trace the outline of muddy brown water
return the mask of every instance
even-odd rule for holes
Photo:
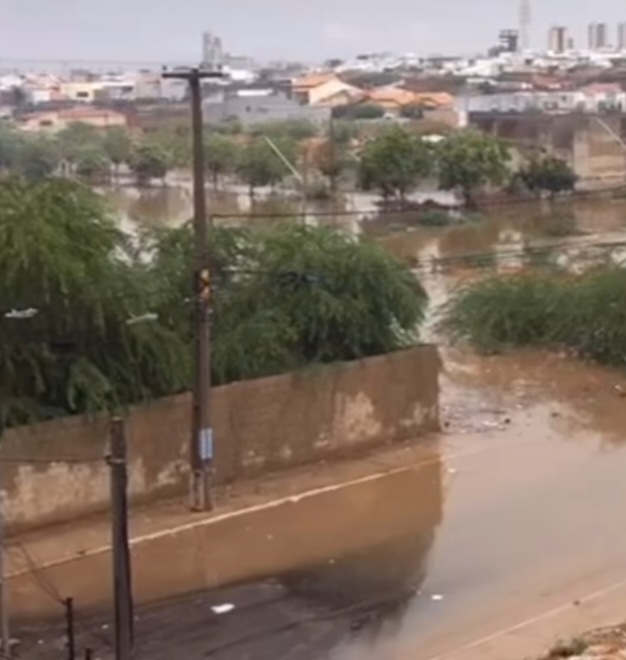
[[[429,459],[366,485],[356,485],[336,493],[327,493],[259,517],[257,533],[274,537],[278,547],[296,554],[313,543],[327,557],[295,572],[278,575],[272,580],[189,597],[139,611],[137,658],[158,659],[182,654],[189,659],[210,657],[229,659],[283,657],[307,660],[330,658],[337,660],[427,660],[456,656],[458,649],[583,598],[626,578],[626,451],[626,377],[619,371],[584,364],[556,354],[528,351],[502,356],[481,357],[446,348],[442,375],[444,431],[430,446]],[[49,658],[51,645],[63,646],[59,630],[42,645],[31,635],[28,658]],[[99,637],[80,637],[96,647],[100,658],[111,656],[99,638],[110,633],[98,622]],[[327,538],[317,530],[315,538],[307,538],[307,519],[316,531],[322,519],[335,531]],[[216,618],[210,606],[228,601],[236,606],[232,612]],[[571,632],[555,625],[549,632],[555,639]],[[473,657],[487,657],[480,646]],[[490,657],[525,657],[525,653]],[[520,632],[517,648],[526,640]]]
[[[549,635],[555,639],[573,634],[573,629],[547,616],[626,579],[626,377],[623,371],[592,366],[559,354],[529,351],[487,357],[443,346],[442,433],[434,442],[432,461],[386,477],[366,490],[349,489],[277,512],[261,531],[279,536],[295,553],[307,543],[305,517],[328,518],[334,531],[325,558],[305,568],[275,576],[273,580],[197,595],[139,612],[137,658],[155,660],[181,654],[188,660],[212,657],[228,660],[279,657],[291,660],[439,660],[443,658],[519,658],[541,649],[546,640],[516,627],[523,621],[546,621]],[[522,247],[530,240],[564,240],[546,233],[546,216],[543,210],[535,217],[504,214],[479,223],[437,230],[416,229],[389,234],[381,240],[398,255],[419,262],[434,256]],[[621,234],[624,229],[624,203],[576,207],[574,226],[582,232]],[[61,657],[63,644],[59,629],[27,634],[25,650],[33,658]],[[458,273],[434,274],[424,279],[436,306],[463,277]],[[80,642],[97,648],[97,657],[110,657],[110,650],[99,638],[109,633],[104,622],[91,621]],[[517,630],[515,643],[508,655],[489,646],[511,629]],[[227,601],[236,606],[232,612],[216,618],[210,606]],[[359,510],[344,507],[346,496]],[[612,614],[618,620],[624,611],[617,607]],[[590,626],[584,616],[576,625]]]

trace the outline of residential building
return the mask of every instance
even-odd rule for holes
[[[626,52],[626,22],[620,22],[617,27],[617,49],[622,52]]]
[[[608,31],[606,23],[591,23],[588,27],[588,48],[592,51],[598,51],[604,49],[608,46]]]
[[[597,83],[576,90],[540,91],[523,91],[511,93],[501,93],[470,97],[466,98],[466,110],[471,113],[481,112],[516,113],[532,112],[551,113],[566,113],[570,112],[589,113],[595,113],[610,110],[626,110],[626,93],[622,91],[619,85]]]
[[[68,82],[60,82],[59,91],[62,98],[73,102],[88,103],[94,103],[97,99],[102,99],[104,95],[103,91],[104,87],[101,82],[77,81],[79,82],[72,81]]]
[[[344,105],[357,102],[365,97],[366,93],[359,88],[344,82],[337,78],[333,78],[322,84],[309,90],[308,95],[308,103],[311,105],[323,105],[333,107]]]
[[[223,57],[223,65],[233,70],[246,70],[253,71],[259,68],[253,57],[242,55],[237,55],[226,53]]]
[[[202,38],[202,60],[203,66],[210,70],[220,70],[224,63],[224,53],[221,39],[209,31],[203,33]]]
[[[17,125],[21,130],[29,132],[47,132],[54,133],[62,130],[74,123],[84,123],[97,128],[105,129],[115,127],[127,127],[127,119],[125,115],[116,111],[87,107],[77,107],[63,110],[38,112],[30,114],[22,118]]]
[[[368,91],[365,102],[380,106],[389,113],[399,113],[403,107],[405,107],[417,104],[417,99],[418,95],[413,92],[394,86],[388,86],[373,89]]]
[[[315,72],[292,80],[292,96],[298,101],[305,104],[310,104],[311,100],[311,92],[319,86],[334,80],[339,80],[335,73],[331,72]]]
[[[567,28],[563,26],[554,26],[550,28],[548,35],[548,51],[555,54],[561,54],[566,51],[568,44]]]
[[[498,48],[500,52],[515,53],[519,51],[520,41],[520,34],[518,30],[508,29],[501,30],[498,36]]]
[[[255,95],[226,92],[207,98],[203,101],[203,114],[206,122],[220,122],[231,118],[240,121],[245,128],[256,124],[290,120],[304,120],[320,125],[329,121],[331,117],[331,107],[322,105],[303,105],[282,92],[277,92],[267,89],[264,93],[260,91]]]

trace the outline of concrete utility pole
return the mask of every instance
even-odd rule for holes
[[[210,416],[211,370],[211,274],[208,245],[206,192],[205,187],[205,169],[201,85],[202,79],[223,77],[222,72],[206,71],[198,68],[163,71],[162,77],[188,81],[190,94],[193,150],[194,252],[194,269],[193,298],[195,302],[195,328],[194,377],[192,397],[192,418],[190,444],[190,508],[194,511],[211,510],[213,506],[210,482],[213,453],[213,433]]]

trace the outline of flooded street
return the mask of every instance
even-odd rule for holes
[[[270,506],[215,522],[208,547],[212,548],[212,570],[227,582],[244,566],[252,578],[241,585],[138,610],[137,658],[162,659],[182,652],[188,660],[207,657],[231,660],[278,657],[299,660],[432,660],[436,658],[513,660],[537,653],[556,640],[622,618],[626,587],[626,479],[625,407],[626,378],[618,372],[587,365],[551,354],[531,352],[485,358],[447,349],[442,380],[444,432],[428,441],[370,458],[367,473],[346,472],[338,485],[314,489]],[[136,555],[135,574],[159,569],[140,554]],[[111,656],[97,637],[90,639],[102,659]],[[211,608],[226,602],[234,606],[231,612],[217,616]],[[178,561],[174,545],[166,561]]]
[[[626,373],[579,362],[556,353],[521,351],[488,357],[443,345],[441,387],[442,433],[412,446],[391,448],[359,462],[323,468],[338,471],[333,485],[307,486],[304,492],[235,514],[227,513],[210,522],[210,538],[202,542],[211,558],[211,580],[229,586],[138,609],[136,657],[154,660],[216,658],[223,660],[278,658],[292,660],[518,660],[539,653],[558,639],[570,637],[595,626],[622,620],[626,595]],[[567,243],[572,261],[588,255],[591,241],[615,239],[600,257],[623,258],[621,242],[626,235],[626,205],[614,202],[600,210],[580,205],[566,220],[541,213],[534,216],[505,213],[477,222],[439,229],[409,228],[394,233],[372,221],[359,226],[401,257],[411,261],[428,290],[435,310],[467,275],[464,263],[437,269],[431,260],[468,253],[495,254],[494,258],[480,266],[491,269],[520,267],[507,253],[514,246],[518,259],[531,242]],[[150,572],[163,575],[162,563],[187,561],[175,542],[156,562],[142,554],[142,536],[135,536],[134,572],[147,585]],[[97,617],[81,626],[80,646],[90,645],[101,660],[111,657],[106,623]],[[38,639],[60,639],[58,630],[25,630],[24,650],[34,660],[51,657]],[[439,341],[432,316],[423,338]],[[221,615],[213,608],[226,604],[233,607]]]

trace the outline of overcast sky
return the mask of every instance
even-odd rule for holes
[[[376,50],[402,52],[459,54],[484,50],[493,43],[499,27],[516,27],[518,12],[516,0],[372,0],[0,0],[0,67],[6,58],[53,59],[143,60],[149,61],[195,60],[200,58],[200,33],[204,28],[222,36],[226,50],[265,59],[279,57],[312,61]],[[626,3],[620,0],[532,0],[533,45],[545,47],[547,28],[553,23],[571,24],[577,43],[583,41],[584,25],[593,19],[613,24],[626,19]],[[615,28],[611,24],[611,40]]]

